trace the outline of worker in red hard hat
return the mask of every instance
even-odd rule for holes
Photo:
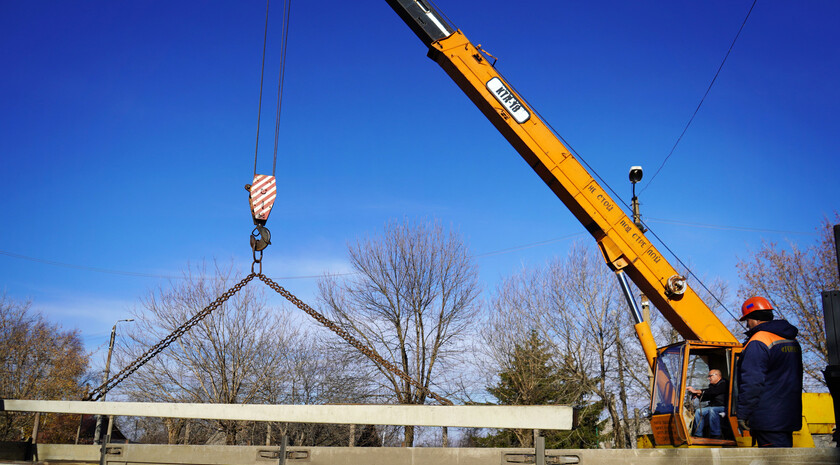
[[[737,415],[739,427],[743,430],[748,430],[758,447],[792,447],[792,433],[801,429],[803,368],[801,347],[796,339],[799,330],[784,319],[773,320],[773,307],[765,297],[756,296],[748,299],[743,303],[741,320],[746,322],[748,329],[746,333],[747,341],[738,364],[738,388]]]

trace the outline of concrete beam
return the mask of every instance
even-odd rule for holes
[[[36,412],[179,418],[265,421],[303,423],[399,425],[468,427],[487,428],[514,428],[568,430],[572,429],[573,409],[567,406],[440,406],[418,405],[281,405],[115,402],[55,401],[30,400],[1,400],[0,411]]]

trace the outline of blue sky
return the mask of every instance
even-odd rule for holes
[[[0,288],[13,298],[29,299],[50,318],[81,330],[89,349],[102,350],[115,320],[127,317],[139,298],[191,263],[206,259],[235,260],[244,271],[250,262],[248,236],[252,228],[244,185],[252,178],[265,10],[264,1],[218,2],[9,1],[0,3],[0,157]],[[837,152],[840,3],[759,1],[707,100],[666,166],[650,185],[646,184],[675,142],[709,84],[752,3],[739,0],[695,2],[439,1],[439,8],[474,41],[498,58],[497,68],[613,189],[629,202],[628,167],[644,165],[642,211],[658,235],[702,277],[721,277],[737,287],[736,261],[767,240],[813,243],[815,226],[840,206],[837,184],[840,162]],[[488,293],[502,276],[564,254],[572,240],[591,241],[582,227],[435,63],[425,57],[425,48],[383,1],[366,2],[297,2],[292,5],[277,169],[279,198],[268,224],[275,242],[266,252],[265,273],[313,304],[315,279],[281,279],[347,271],[346,245],[362,235],[376,233],[389,218],[437,218],[462,232],[475,255]],[[271,169],[277,72],[280,54],[281,2],[274,2],[271,13],[260,148],[260,173]],[[91,269],[118,270],[152,277],[97,272]]]

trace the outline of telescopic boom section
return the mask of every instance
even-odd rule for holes
[[[425,45],[430,46],[434,42],[451,36],[455,31],[447,22],[430,4],[423,0],[385,0],[420,39]]]
[[[550,129],[512,88],[477,48],[458,30],[453,30],[433,8],[420,0],[387,0],[389,4],[430,49],[429,56],[438,63],[571,211],[597,242],[609,267],[615,271],[623,270],[685,339],[725,342],[739,342],[731,333],[652,244],[619,206],[596,181]]]

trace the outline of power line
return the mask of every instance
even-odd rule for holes
[[[782,234],[819,235],[815,232],[767,229],[744,227],[719,225],[689,222],[646,217],[646,222],[650,222],[668,224],[672,224],[700,228],[739,231],[773,233]]]
[[[55,266],[100,273],[126,276],[150,278],[163,279],[186,279],[186,276],[180,276],[146,273],[94,267],[38,258],[6,251],[0,250],[0,255],[5,255],[14,258]],[[540,246],[568,239],[574,237],[583,235],[583,233],[576,233],[567,236],[501,249],[474,255],[473,258],[482,258],[491,256],[504,254],[516,251]],[[286,280],[301,279],[315,279],[323,277],[323,273],[318,275],[304,275],[280,277],[276,279]],[[347,276],[357,274],[356,272],[347,272],[343,273],[326,273],[330,276]]]
[[[38,258],[6,251],[0,250],[0,254],[14,258],[55,266],[81,270],[106,274],[110,274],[135,277],[176,280],[181,279],[186,279],[189,277],[183,276],[158,274],[138,272],[95,267]],[[323,277],[321,275],[308,275],[304,276],[293,276],[276,278],[285,280],[296,279],[310,279]],[[354,273],[339,273],[332,276],[339,276],[348,275]]]
[[[481,258],[498,255],[520,250],[536,247],[553,243],[584,235],[582,232],[568,235],[557,238],[531,243],[523,245],[506,248],[474,255],[473,258]]]
[[[50,265],[87,271],[110,274],[138,277],[157,278],[178,278],[176,277],[138,272],[118,270],[80,265],[56,261],[52,260],[48,260],[0,250],[0,255],[3,255],[24,260]]]
[[[700,109],[722,69],[749,17],[757,1],[755,0],[750,8],[728,50],[711,82],[692,115],[674,144],[670,151],[652,177],[648,181],[646,185],[641,189],[640,194],[645,191],[663,168],[669,159],[673,154],[677,146],[678,145]]]
[[[89,266],[44,259],[6,251],[0,250],[0,255],[53,266],[62,267],[100,273],[136,277],[162,279],[187,279],[183,276],[169,275],[129,271]],[[647,217],[646,222],[662,223],[697,228],[781,234],[817,235],[813,232],[767,229],[719,225],[688,222]],[[581,232],[550,239],[474,254],[472,258],[484,258],[541,246],[585,235]],[[301,275],[281,277],[276,279],[288,280],[301,279],[315,279],[323,277],[323,273],[318,275]],[[347,272],[343,273],[327,273],[331,276],[347,276],[357,274],[354,272]]]

